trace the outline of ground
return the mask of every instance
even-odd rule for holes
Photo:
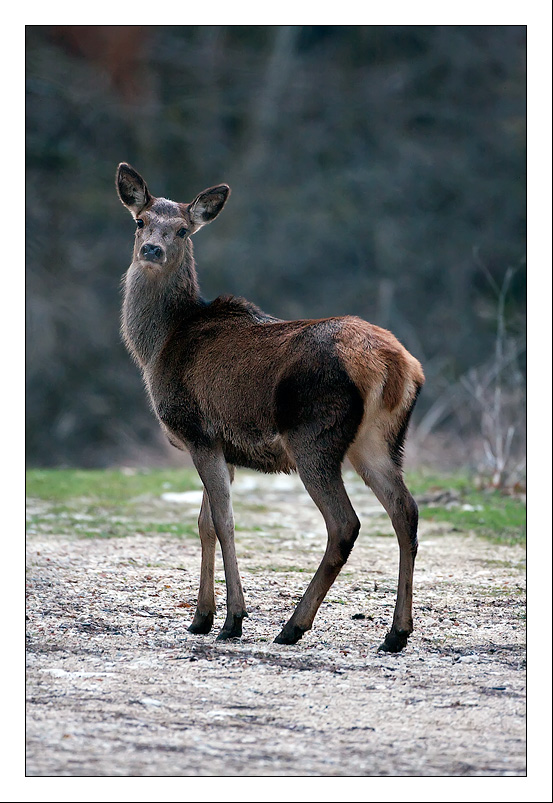
[[[249,613],[241,641],[215,642],[215,637],[224,620],[225,585],[220,556],[216,573],[219,608],[213,633],[202,637],[189,634],[199,581],[200,547],[195,528],[202,493],[193,479],[182,494],[171,481],[162,482],[160,493],[138,493],[127,506],[113,498],[92,504],[78,489],[57,500],[31,490],[28,506],[28,663],[27,776],[521,776],[525,774],[525,550],[520,538],[495,539],[469,526],[480,506],[464,503],[453,490],[418,495],[421,508],[420,544],[415,573],[415,630],[405,651],[395,656],[376,651],[391,623],[397,579],[398,547],[389,522],[377,500],[349,473],[346,483],[363,528],[347,564],[319,610],[313,628],[293,647],[271,643],[303,592],[324,551],[325,533],[322,519],[296,477],[270,477],[238,471],[234,489],[237,551]]]

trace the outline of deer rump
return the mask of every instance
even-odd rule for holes
[[[392,626],[380,648],[391,652],[403,649],[412,630],[412,579],[417,546],[418,507],[402,480],[402,452],[409,419],[424,378],[421,366],[390,332],[351,316],[312,320],[283,321],[266,314],[244,299],[223,296],[208,304],[199,293],[191,236],[221,213],[231,190],[224,184],[204,190],[189,205],[151,196],[142,176],[124,162],[118,168],[116,184],[119,197],[135,219],[137,227],[132,262],[124,278],[122,333],[128,349],[140,368],[156,415],[172,445],[189,450],[205,489],[199,520],[202,555],[199,596],[191,633],[208,633],[215,615],[214,574],[215,542],[221,545],[227,588],[227,617],[217,639],[239,638],[247,612],[234,547],[234,525],[230,489],[236,465],[268,472],[297,472],[325,520],[328,536],[324,558],[294,612],[274,641],[293,644],[311,627],[318,608],[349,555],[361,526],[342,483],[341,468],[346,456],[388,512],[398,538],[400,553],[398,590]]]

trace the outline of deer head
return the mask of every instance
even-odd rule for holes
[[[116,178],[116,187],[120,199],[132,215],[136,222],[136,231],[133,258],[133,262],[148,270],[170,270],[179,266],[184,260],[189,238],[201,228],[215,219],[225,204],[230,192],[228,185],[222,184],[204,190],[190,203],[177,203],[164,198],[157,198],[151,195],[145,181],[139,173],[127,163],[121,163],[118,167]]]

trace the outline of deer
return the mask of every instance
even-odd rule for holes
[[[379,500],[391,520],[399,545],[399,572],[396,602],[391,626],[378,650],[401,652],[413,630],[412,600],[414,563],[417,552],[418,507],[403,480],[404,443],[410,418],[425,377],[421,365],[390,332],[354,316],[289,321],[273,317],[243,298],[226,295],[207,301],[200,294],[191,237],[220,214],[230,195],[230,186],[221,183],[201,191],[190,204],[152,196],[143,177],[128,163],[122,161],[116,171],[117,194],[136,222],[133,259],[123,278],[121,330],[124,343],[141,372],[151,406],[170,445],[189,452],[204,489],[198,523],[201,551],[200,581],[196,609],[188,631],[193,634],[209,634],[215,617],[214,567],[217,541],[222,553],[226,586],[226,617],[216,641],[241,638],[243,619],[248,616],[236,555],[231,489],[236,466],[267,473],[296,472],[324,519],[328,540],[322,560],[291,616],[274,640],[274,644],[293,645],[311,628],[318,609],[349,556],[361,526],[345,488],[341,469],[346,458]]]

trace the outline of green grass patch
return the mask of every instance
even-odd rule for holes
[[[57,515],[51,511],[44,514],[34,514],[28,517],[27,521],[28,533],[34,533],[64,535],[80,538],[120,538],[138,534],[144,535],[159,534],[165,534],[180,538],[198,537],[196,524],[177,521],[149,521],[137,516],[122,518],[111,516],[107,513],[102,516],[89,515],[78,513],[64,513]]]
[[[406,472],[406,484],[418,503],[420,519],[449,524],[454,531],[475,533],[499,543],[512,544],[524,543],[526,538],[526,505],[521,499],[498,490],[478,489],[475,484],[475,477],[466,471],[445,474],[424,470]],[[392,532],[378,531],[370,534],[386,537]]]
[[[202,488],[197,473],[192,469],[164,470],[159,469],[145,470],[90,470],[48,469],[48,470],[27,470],[27,496],[50,501],[65,501],[73,499],[86,499],[102,504],[115,503],[120,504],[144,496],[158,496],[167,491],[180,492]]]
[[[167,534],[180,538],[197,537],[196,510],[159,505],[162,493],[196,490],[202,487],[196,472],[191,469],[165,470],[60,470],[31,470],[27,472],[27,496],[33,500],[41,500],[40,504],[31,505],[27,520],[29,533],[45,535],[51,534],[85,538],[121,538],[137,534]]]
[[[47,469],[27,471],[27,496],[42,502],[30,508],[29,532],[68,534],[79,537],[100,538],[123,537],[137,533],[167,533],[180,537],[196,537],[197,510],[160,504],[160,496],[166,492],[179,492],[202,489],[200,481],[194,469],[100,470]],[[408,473],[407,483],[418,502],[420,519],[448,524],[452,530],[475,533],[501,543],[520,543],[525,541],[526,507],[520,499],[499,492],[477,489],[467,473],[441,475],[421,471]],[[258,522],[246,525],[238,518],[238,529],[253,534],[278,525]],[[246,504],[238,499],[235,508],[261,515],[271,509],[263,504]],[[378,528],[378,535],[392,538],[392,532]],[[301,571],[300,567],[283,570]]]
[[[421,495],[448,489],[454,492],[465,493],[470,489],[474,489],[474,484],[471,476],[468,472],[460,471],[453,473],[443,474],[422,469],[415,471],[410,471],[406,472],[405,480],[409,489],[414,496]]]
[[[453,529],[463,532],[471,531],[500,543],[516,544],[526,542],[526,508],[524,503],[518,499],[506,495],[498,491],[479,491],[469,487],[460,492],[459,497],[455,502],[443,506],[419,505],[419,515],[422,520],[449,523]]]

